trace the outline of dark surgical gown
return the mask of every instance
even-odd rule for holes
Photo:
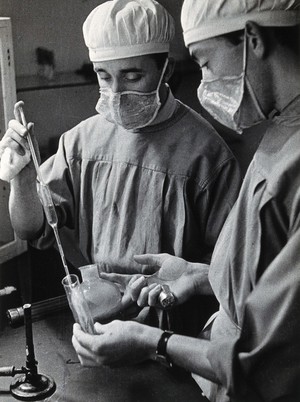
[[[284,109],[279,116],[274,118],[260,145],[248,170],[237,202],[227,219],[216,246],[210,269],[210,280],[214,291],[220,303],[220,312],[213,322],[211,330],[211,346],[208,357],[217,377],[224,386],[217,386],[195,376],[204,392],[211,401],[230,401],[249,402],[278,400],[289,402],[300,401],[300,96]]]

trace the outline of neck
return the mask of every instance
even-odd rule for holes
[[[300,72],[299,57],[291,50],[279,45],[275,45],[268,53],[266,57],[262,58],[248,57],[248,63],[247,74],[262,109],[267,116],[274,110],[280,111],[298,95],[300,94]]]
[[[298,56],[289,49],[282,49],[281,54],[278,54],[278,60],[274,67],[274,77],[277,83],[275,89],[276,109],[280,111],[296,97],[300,94],[300,71],[299,54]]]

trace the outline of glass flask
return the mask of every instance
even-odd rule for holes
[[[78,276],[74,274],[71,274],[64,277],[62,281],[67,297],[69,305],[72,311],[75,322],[79,323],[83,331],[91,334],[95,334],[94,326],[94,322],[87,302],[82,291],[79,280]]]
[[[105,323],[111,320],[121,309],[121,302],[122,296],[119,287],[115,284],[107,280],[100,278],[97,264],[93,264],[79,267],[82,277],[81,288],[90,310],[94,321],[97,321],[101,323]]]

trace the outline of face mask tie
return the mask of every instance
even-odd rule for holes
[[[114,92],[109,88],[100,89],[100,97],[96,106],[97,112],[103,116],[107,120],[122,126],[127,130],[136,130],[150,125],[156,117],[161,106],[159,91],[168,63],[168,59],[166,59],[157,87],[154,91],[148,92],[130,91]]]

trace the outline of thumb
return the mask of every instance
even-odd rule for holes
[[[98,322],[97,321],[94,325],[95,330],[98,335],[100,335],[104,333],[104,325],[103,325]]]
[[[111,273],[107,273],[101,272],[99,275],[101,279],[114,283],[117,287],[118,286],[121,292],[124,292],[126,288],[128,281],[129,281],[128,276],[129,275]]]
[[[104,279],[113,282],[122,282],[122,279],[124,275],[120,274],[112,273],[100,272],[99,275],[101,279]]]
[[[135,254],[134,259],[138,264],[148,265],[142,269],[143,274],[147,273],[149,274],[152,273],[152,274],[158,271],[166,259],[169,255],[165,253],[161,253],[163,254],[148,254],[136,255]]]

